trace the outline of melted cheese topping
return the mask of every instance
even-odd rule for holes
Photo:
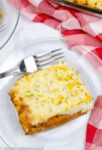
[[[15,101],[19,102],[21,98],[23,99],[23,103],[28,106],[31,112],[29,115],[31,119],[30,120],[31,124],[33,125],[45,122],[50,118],[59,114],[71,114],[76,112],[81,111],[85,112],[93,108],[92,98],[85,85],[80,76],[77,72],[75,68],[70,67],[65,63],[62,62],[57,64],[41,70],[34,73],[30,75],[27,75],[22,78],[18,81],[10,92],[11,93],[16,93],[14,101]]]

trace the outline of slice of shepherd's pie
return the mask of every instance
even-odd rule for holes
[[[11,97],[13,103],[18,113],[19,119],[26,134],[31,134],[35,133],[60,125],[86,113],[93,108],[93,105],[92,98],[88,90],[85,85],[80,76],[74,68],[69,67],[66,63],[62,62],[57,64],[56,64],[49,67],[41,70],[29,75],[23,76],[20,80],[16,82],[14,86],[11,90],[9,94]]]

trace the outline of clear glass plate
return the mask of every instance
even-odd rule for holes
[[[20,6],[20,0],[15,0],[15,8],[11,5],[9,1],[11,0],[0,0],[0,9],[2,9],[3,13],[3,18],[0,22],[0,24],[3,24],[4,26],[4,28],[0,29],[0,49],[1,49],[5,46],[12,36],[18,24],[20,15],[20,8],[19,10]]]
[[[20,78],[20,76],[15,76],[17,77],[10,77],[3,79],[0,80],[0,98],[1,96],[0,103],[0,134],[1,138],[9,147],[13,147],[38,148],[44,147],[45,148],[52,145],[58,145],[66,143],[70,148],[70,150],[75,150],[75,146],[79,150],[80,150],[84,149],[85,139],[86,127],[87,121],[89,117],[90,111],[89,113],[59,127],[34,135],[30,136],[26,136],[23,131],[19,122],[17,114],[8,94],[8,93],[10,89],[18,78]],[[82,77],[90,91],[94,101],[101,93],[102,91],[101,78],[91,64],[85,58],[75,51],[73,52],[69,50],[68,51],[68,47],[63,40],[59,39],[55,38],[57,39],[47,39],[32,41],[28,43],[25,43],[17,48],[17,49],[12,51],[4,61],[0,65],[0,72],[4,71],[13,67],[20,61],[24,58],[28,56],[33,55],[37,53],[48,51],[58,48],[62,48],[65,53],[66,59],[69,65],[75,67],[79,70],[78,71]]]

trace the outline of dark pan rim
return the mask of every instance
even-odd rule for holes
[[[64,4],[69,5],[73,7],[75,7],[85,10],[95,13],[100,14],[98,15],[102,15],[102,10],[95,9],[91,8],[78,4],[64,0],[53,0],[56,2]]]

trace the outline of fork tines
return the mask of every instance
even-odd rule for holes
[[[2,23],[0,25],[0,31],[2,31],[6,29],[5,25]]]
[[[55,63],[63,59],[64,58],[64,54],[61,48],[57,49],[56,49],[49,52],[47,52],[37,55],[34,56],[37,66],[39,69],[45,67],[50,66],[50,65]]]

